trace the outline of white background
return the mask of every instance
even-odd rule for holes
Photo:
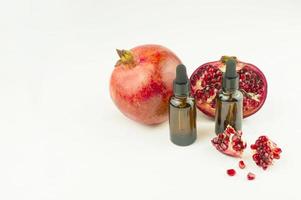
[[[238,0],[216,1],[187,0],[183,1],[150,1],[55,0],[43,1],[39,0],[7,1],[2,0],[0,4],[0,192],[0,200],[97,199],[105,200],[118,199],[140,200],[193,199],[300,199],[301,162],[300,151],[301,130],[300,126],[301,70],[300,62],[301,42],[301,2],[296,0],[280,1],[242,1]],[[264,107],[255,115],[245,120],[243,125],[245,138],[250,144],[261,134],[268,134],[283,150],[282,158],[266,171],[261,170],[251,160],[249,152],[243,155],[248,169],[237,171],[237,177],[226,176],[226,168],[237,168],[238,160],[218,153],[209,142],[213,135],[214,122],[198,112],[198,141],[189,147],[177,147],[169,141],[168,122],[153,127],[145,126],[132,121],[123,116],[112,102],[109,93],[109,78],[117,59],[116,48],[129,49],[137,45],[149,43],[161,44],[173,50],[187,66],[190,74],[202,63],[219,59],[223,55],[235,55],[243,61],[254,63],[265,73],[269,84],[269,94]],[[252,182],[245,180],[248,171],[256,172],[257,178]]]

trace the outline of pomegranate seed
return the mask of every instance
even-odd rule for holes
[[[226,129],[227,133],[229,133],[234,134],[235,132],[234,127],[233,129],[230,125],[229,128]]]
[[[201,95],[203,95],[201,90],[197,90],[196,93],[196,98],[199,99],[203,96]]]
[[[242,161],[239,161],[239,166],[242,170],[243,169],[246,167],[244,161],[240,160]]]
[[[201,84],[202,87],[205,87],[207,83],[206,82],[204,79]]]
[[[197,73],[201,76],[203,73],[204,72],[202,68],[200,69],[198,69]]]
[[[259,159],[259,153],[258,155],[257,153],[253,155],[253,159],[254,161],[258,161]]]
[[[250,73],[247,72],[245,75],[247,80],[251,79],[250,78]]]
[[[258,139],[263,142],[269,141],[267,140],[269,139],[265,136],[260,136]]]
[[[196,80],[194,79],[191,80],[191,85],[194,86],[196,85]]]
[[[209,73],[213,73],[214,71],[214,67],[213,69],[211,65],[210,68],[208,70]]]
[[[280,155],[279,154],[275,154],[275,152],[273,155],[274,159],[280,159]]]
[[[197,74],[194,74],[193,79],[195,81],[196,81],[201,77]]]
[[[254,173],[249,172],[247,175],[248,180],[254,180],[255,178],[256,177]]]
[[[234,176],[236,173],[237,172],[233,169],[229,169],[228,168],[227,173],[229,176]]]
[[[216,84],[215,82],[214,88],[215,86],[216,90],[219,90],[221,87],[221,85],[218,81]]]
[[[275,148],[274,151],[275,153],[280,154],[282,152],[281,148]]]

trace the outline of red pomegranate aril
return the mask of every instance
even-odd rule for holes
[[[281,148],[275,148],[274,151],[274,153],[279,154],[282,152]]]
[[[229,169],[228,168],[227,173],[229,176],[234,176],[236,173],[237,172],[233,169]]]
[[[250,180],[254,180],[256,176],[254,173],[249,172],[247,175],[247,179]]]
[[[241,82],[242,82],[246,79],[246,75],[244,74],[243,73],[240,77]]]
[[[192,74],[191,78],[191,91],[194,96],[198,90],[202,89],[207,88],[201,95],[205,97],[200,97],[196,100],[196,104],[199,110],[205,114],[209,116],[214,117],[215,113],[215,105],[214,103],[216,94],[218,93],[221,88],[222,76],[223,72],[225,69],[225,62],[230,58],[224,55],[220,60],[208,63],[202,65]],[[244,95],[243,105],[243,114],[244,118],[249,116],[257,112],[263,105],[265,101],[267,93],[267,82],[265,77],[263,73],[255,66],[251,64],[240,61],[235,58],[237,61],[237,71],[240,77],[240,88]]]
[[[198,99],[200,99],[203,95],[201,90],[198,90],[196,93],[195,97]]]
[[[199,75],[197,74],[195,74],[193,78],[195,80],[199,79]]]
[[[244,161],[240,160],[242,161],[239,161],[239,168],[244,169],[246,167]]]
[[[268,141],[268,140],[267,136],[261,136],[257,139],[263,142]]]
[[[219,83],[215,83],[214,86],[216,91],[220,89],[221,87],[221,83],[217,82]],[[218,81],[220,81],[219,79]]]
[[[280,155],[275,153],[273,155],[274,159],[280,159]]]
[[[271,165],[273,164],[273,160],[276,159],[280,159],[280,154],[282,151],[277,145],[266,136],[261,136],[256,140],[255,144],[253,144],[252,143],[251,148],[254,152],[252,157],[255,162],[258,166],[263,168],[265,170]]]
[[[259,159],[259,154],[257,153],[252,156],[254,161],[258,161]]]
[[[205,87],[206,85],[206,81],[204,80],[201,84],[202,87]]]
[[[195,78],[194,80],[193,78],[190,82],[192,86],[195,86],[196,82]]]

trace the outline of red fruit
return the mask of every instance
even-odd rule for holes
[[[256,176],[254,173],[249,172],[247,175],[247,179],[250,180],[254,180]]]
[[[282,151],[281,149],[277,147],[277,145],[266,136],[261,136],[256,140],[255,144],[253,144],[252,143],[251,148],[254,152],[253,157],[253,159],[257,165],[261,167],[265,170],[271,165],[273,164],[273,160],[276,159],[280,159],[280,154]]]
[[[216,149],[225,154],[236,157],[240,157],[247,145],[246,144],[242,139],[241,136],[242,136],[242,132],[241,131],[237,131],[237,133],[229,124],[226,129],[223,133],[218,134],[216,137],[211,140],[212,144],[216,147]]]
[[[229,169],[228,168],[227,173],[229,176],[234,176],[236,173],[237,172],[233,169]]]
[[[222,75],[225,70],[225,63],[230,57],[224,56],[218,61],[210,62],[202,65],[197,69],[193,73],[190,78],[191,86],[191,93],[195,96],[197,104],[198,109],[210,117],[214,117],[215,113],[215,99],[217,92],[221,89]],[[264,75],[257,67],[252,64],[246,63],[238,60],[234,57],[237,61],[237,71],[240,77],[240,89],[244,95],[243,104],[243,118],[247,117],[257,112],[263,105],[265,101],[267,94],[267,83],[266,79]]]
[[[110,83],[110,93],[113,101],[123,114],[136,121],[146,124],[157,124],[166,121],[168,117],[167,115],[169,98],[172,94],[172,83],[175,78],[176,66],[182,62],[180,60],[175,54],[165,47],[157,45],[142,45],[129,50],[117,50],[120,57],[120,59],[116,64],[111,76]]]
[[[240,160],[242,161],[239,161],[239,168],[244,169],[245,168],[245,164],[244,161]]]

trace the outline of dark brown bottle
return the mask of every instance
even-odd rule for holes
[[[173,143],[180,146],[186,146],[192,144],[196,139],[197,134],[196,133],[196,109],[195,102],[194,98],[190,97],[189,81],[187,76],[186,69],[184,65],[177,65],[176,79],[174,81],[174,95],[170,98],[169,111],[170,138]]]
[[[237,131],[242,129],[243,107],[243,94],[239,90],[239,79],[238,75],[236,71],[236,61],[233,59],[229,59],[226,63],[226,70],[223,76],[222,86],[222,90],[217,94],[216,102],[215,123],[215,130],[216,134],[223,133],[226,128],[229,124],[231,126]]]

